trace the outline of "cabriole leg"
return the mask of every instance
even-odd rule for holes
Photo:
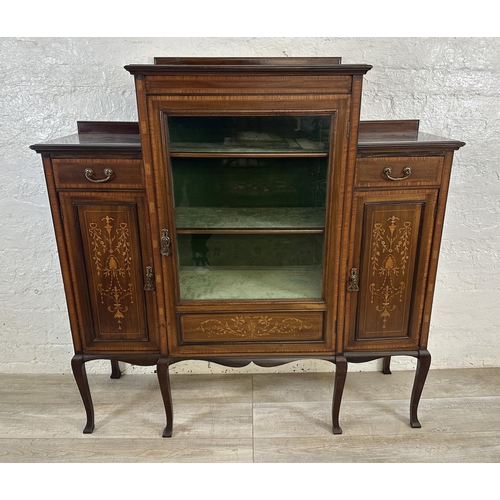
[[[421,350],[419,353],[413,388],[411,396],[410,411],[410,424],[412,428],[420,428],[421,426],[420,422],[418,421],[417,412],[420,399],[431,362],[431,354],[426,350]]]
[[[74,377],[76,382],[85,408],[87,417],[87,423],[83,431],[84,434],[92,433],[94,429],[94,409],[87,377],[83,355],[75,355],[71,361],[71,365]]]
[[[169,362],[167,358],[159,358],[157,365],[157,374],[166,414],[166,426],[163,432],[163,437],[171,437],[173,429],[173,411],[169,375]]]
[[[390,374],[392,373],[390,369],[391,356],[387,356],[383,358],[383,362],[382,373],[385,374]]]
[[[339,424],[339,416],[340,408],[345,382],[347,371],[347,359],[343,356],[337,355],[335,359],[336,370],[335,372],[334,391],[332,407],[332,424],[333,434],[342,434],[342,430]]]
[[[111,360],[111,369],[112,369],[110,378],[113,379],[119,379],[121,376],[121,371],[119,367],[119,362],[116,360]]]

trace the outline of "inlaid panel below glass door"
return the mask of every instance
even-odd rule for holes
[[[194,234],[177,234],[178,246],[180,285],[180,299],[185,300],[282,299],[322,299],[323,234],[230,234],[196,233]]]

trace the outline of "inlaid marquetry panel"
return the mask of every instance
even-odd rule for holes
[[[436,192],[410,193],[405,196],[390,193],[358,194],[355,219],[358,229],[356,237],[353,265],[357,270],[359,291],[348,291],[348,298],[351,302],[350,331],[347,345],[358,347],[372,343],[394,346],[399,344],[406,347],[418,344],[419,324],[423,300],[421,292],[429,261],[429,237],[432,230]]]
[[[117,210],[114,206],[90,207],[79,207],[80,226],[84,247],[92,261],[87,269],[90,275],[89,279],[99,324],[98,336],[107,336],[122,332],[129,333],[137,333],[141,330],[138,322],[139,316],[137,296],[137,291],[141,292],[141,277],[137,267],[140,261],[137,251],[137,245],[131,243],[131,236],[137,241],[135,217],[130,207],[121,207]]]
[[[221,314],[188,314],[180,315],[181,335],[183,343],[209,343],[232,342],[277,342],[312,340],[321,340],[323,336],[323,312],[268,312],[261,313]]]
[[[415,262],[423,204],[403,204],[395,207],[373,204],[365,205],[364,243],[361,284],[363,292],[359,305],[359,314],[357,338],[386,337],[391,336],[400,337],[407,336],[408,332],[407,328],[410,311],[410,302],[414,280]]]
[[[148,299],[144,290],[146,267],[151,265],[148,258],[144,259],[140,223],[144,218],[142,196],[132,196],[118,203],[114,202],[111,196],[63,193],[62,196],[64,221],[66,225],[70,246],[76,290],[79,296],[80,311],[83,333],[88,347],[103,343],[121,343],[123,348],[130,342],[138,342],[145,346],[150,342],[150,329],[146,312]]]

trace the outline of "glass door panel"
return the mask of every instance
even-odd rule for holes
[[[180,292],[182,300],[247,299],[321,299],[322,292],[323,234],[231,234],[197,233],[195,234],[178,234],[177,239],[180,276]]]
[[[330,134],[330,116],[326,115],[316,116],[236,116],[184,117],[172,116],[168,118],[169,138],[169,153],[196,152],[204,152],[208,153],[223,152],[245,153],[254,152],[327,152]]]
[[[180,300],[322,299],[325,218],[331,117],[326,115],[313,116],[201,117],[168,117],[169,152],[173,186],[180,296]]]
[[[324,228],[326,192],[327,158],[171,158],[173,180],[176,222],[177,229],[196,228],[306,228],[320,229]]]

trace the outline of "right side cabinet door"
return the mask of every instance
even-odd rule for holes
[[[358,192],[354,194],[352,222],[354,229],[351,241],[351,252],[346,279],[346,319],[344,343],[344,351],[362,351],[412,349],[419,349],[420,328],[427,286],[427,280],[433,236],[435,211],[438,190],[405,190]]]

